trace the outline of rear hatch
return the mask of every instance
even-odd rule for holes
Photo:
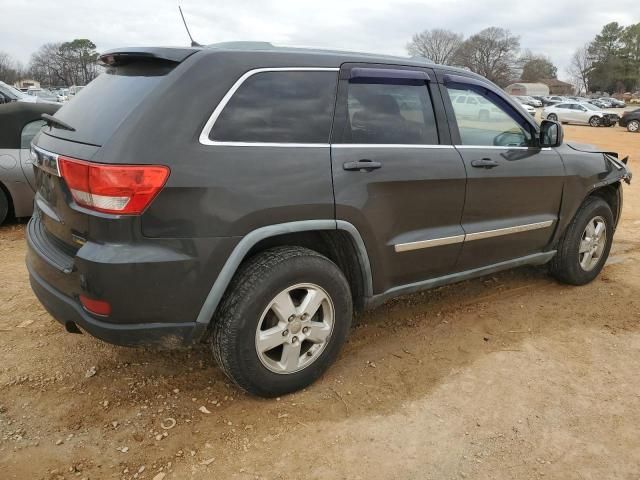
[[[100,56],[106,70],[58,111],[34,142],[31,153],[35,167],[36,192],[34,228],[38,229],[38,238],[50,244],[44,246],[71,257],[88,240],[98,238],[102,241],[127,241],[126,235],[131,235],[136,218],[155,195],[148,183],[164,183],[150,165],[142,167],[91,163],[92,159],[100,149],[141,105],[179,63],[198,50],[194,49],[150,48],[142,50],[125,49],[108,52]]]

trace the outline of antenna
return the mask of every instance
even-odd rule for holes
[[[186,22],[180,5],[178,5],[179,11],[180,14],[184,25],[188,35],[191,41],[191,46],[194,47],[201,47],[202,45],[195,41],[191,35],[188,26]]]

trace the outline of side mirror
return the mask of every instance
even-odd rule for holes
[[[564,137],[562,125],[558,122],[549,120],[542,120],[540,127],[540,133],[539,142],[541,147],[559,147],[563,142],[563,137]]]

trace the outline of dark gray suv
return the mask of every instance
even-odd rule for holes
[[[563,143],[561,125],[546,121],[540,126],[504,92],[480,76],[462,70],[401,58],[351,53],[273,47],[268,44],[239,43],[196,48],[149,48],[113,50],[100,56],[107,70],[53,116],[31,145],[37,186],[35,214],[28,226],[28,267],[33,289],[47,310],[71,332],[83,331],[120,345],[155,344],[170,346],[208,341],[218,364],[236,384],[255,395],[274,396],[299,389],[313,382],[335,359],[349,332],[353,311],[372,307],[392,297],[520,266],[547,264],[559,280],[577,285],[591,281],[605,264],[622,205],[621,181],[631,179],[624,161],[615,154]]]

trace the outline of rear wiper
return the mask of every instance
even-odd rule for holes
[[[74,132],[77,130],[65,122],[46,113],[41,115],[41,118],[45,120],[46,123],[50,126],[54,125],[60,128]]]

